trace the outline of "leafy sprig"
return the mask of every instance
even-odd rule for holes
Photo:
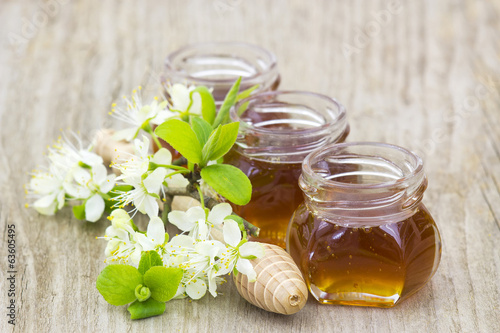
[[[96,284],[97,289],[108,303],[117,306],[125,305],[131,303],[128,309],[131,315],[131,319],[140,319],[162,314],[166,309],[165,303],[174,297],[183,275],[183,270],[179,268],[169,268],[163,267],[163,261],[156,251],[143,252],[138,268],[129,265],[119,264],[108,265],[98,276]]]

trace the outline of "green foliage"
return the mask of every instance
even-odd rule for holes
[[[219,164],[207,166],[210,161],[222,162],[223,155],[227,154],[236,141],[239,127],[239,122],[226,124],[229,120],[229,110],[237,100],[249,96],[258,86],[252,87],[238,94],[241,78],[239,78],[230,89],[216,117],[215,114],[215,104],[208,89],[204,87],[198,87],[192,92],[198,92],[202,98],[202,118],[192,115],[189,124],[179,119],[170,119],[159,126],[154,132],[169,144],[188,160],[188,169],[193,172],[200,170],[201,177],[220,194],[235,204],[242,205],[249,203],[251,195],[251,185],[246,175],[235,167]]]
[[[206,143],[212,131],[212,126],[206,121],[198,117],[191,117],[191,124],[192,128],[196,135],[199,141],[202,146]]]
[[[166,268],[162,266],[154,266],[149,269],[144,275],[144,283],[151,291],[151,297],[158,301],[165,302],[169,301],[175,295],[182,278],[183,274],[183,270],[179,268]]]
[[[232,202],[238,205],[246,205],[251,199],[252,186],[247,176],[240,170],[232,165],[220,164],[216,164],[205,167],[201,171],[201,176],[204,181],[215,189],[220,194]]]
[[[83,204],[75,206],[72,207],[72,210],[75,217],[80,220],[85,220],[85,203],[83,203]]]
[[[260,85],[255,85],[238,94],[236,101],[239,101],[248,97],[249,97],[252,92],[256,90],[259,86]],[[245,112],[248,107],[249,102],[247,101],[240,105],[237,111],[238,116],[240,116]]]
[[[161,258],[159,254],[155,251],[147,251],[142,254],[140,262],[139,263],[138,270],[143,276],[151,267],[158,266],[163,266],[163,263]]]
[[[135,320],[138,319],[142,319],[163,314],[166,308],[165,302],[156,301],[154,298],[150,298],[143,302],[136,301],[130,305],[127,309],[131,315],[131,319]]]
[[[108,265],[98,276],[96,284],[97,289],[108,303],[118,306],[128,304],[136,299],[135,292],[136,286],[143,283],[143,277],[136,268],[128,265]]]
[[[155,134],[167,142],[190,162],[195,163],[200,163],[201,159],[201,146],[197,136],[189,124],[177,119],[169,119],[155,129]]]
[[[169,268],[163,267],[163,263],[161,258],[157,252],[153,251],[149,251],[142,254],[138,269],[132,266],[120,264],[116,265],[110,265],[104,268],[97,278],[96,286],[98,290],[107,302],[113,305],[119,306],[134,302],[128,308],[132,319],[139,319],[162,314],[165,310],[165,302],[169,301],[176,293],[183,275],[183,270],[179,268]]]
[[[234,144],[236,140],[238,132],[239,126],[239,122],[219,126],[216,130],[214,130],[211,134],[207,142],[202,150],[202,165],[206,165],[205,164],[212,160],[217,160],[226,154],[231,148]]]
[[[217,128],[221,124],[227,123],[229,120],[229,113],[230,109],[236,102],[238,94],[240,84],[241,80],[240,76],[233,85],[227,94],[213,124],[213,128]]]
[[[252,92],[256,90],[259,86],[258,84],[257,84],[245,90],[237,95],[236,101],[239,101],[248,97],[249,97]]]

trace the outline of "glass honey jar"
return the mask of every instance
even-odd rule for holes
[[[188,45],[168,55],[165,61],[165,67],[162,79],[164,84],[170,84],[179,83],[205,86],[211,89],[217,106],[221,105],[227,93],[237,79],[241,76],[240,91],[245,90],[255,85],[259,86],[253,93],[275,90],[279,87],[280,79],[275,54],[255,45],[238,42],[209,42]]]
[[[270,243],[285,247],[285,239],[288,223],[294,211],[303,200],[301,191],[298,184],[303,159],[312,151],[325,145],[337,142],[343,142],[349,133],[349,128],[344,107],[334,99],[323,95],[308,92],[288,91],[278,91],[258,94],[242,100],[230,110],[231,120],[240,122],[240,131],[235,145],[225,158],[225,162],[238,167],[249,177],[253,187],[251,201],[245,206],[233,206],[233,211],[261,229],[259,237],[252,240]]]
[[[427,183],[421,158],[406,149],[384,143],[342,143],[321,148],[307,156],[303,162],[299,185],[304,194],[304,201],[293,214],[287,232],[287,250],[301,269],[312,295],[321,303],[381,307],[392,307],[422,288],[434,274],[439,264],[441,253],[441,243],[439,231],[434,220],[422,202]]]

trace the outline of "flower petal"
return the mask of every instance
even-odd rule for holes
[[[172,155],[170,151],[164,148],[162,148],[156,152],[151,160],[151,162],[162,165],[170,165],[172,161]]]
[[[186,216],[188,220],[192,222],[196,222],[200,220],[201,219],[205,219],[206,216],[205,211],[202,207],[198,206],[197,206],[189,208],[186,212]]]
[[[136,233],[137,244],[138,242],[142,247],[143,251],[149,251],[154,250],[155,246],[154,242],[145,235],[140,233]]]
[[[135,149],[137,154],[141,157],[145,157],[148,155],[149,145],[149,139],[145,136],[143,134],[142,139],[142,141],[137,139],[135,140],[134,141]]]
[[[95,222],[101,217],[105,207],[105,204],[103,198],[98,194],[96,194],[91,197],[87,201],[85,205],[85,217],[87,221],[91,222]]]
[[[40,214],[47,215],[54,215],[55,212],[57,207],[56,206],[55,196],[56,195],[53,194],[42,197],[34,202],[33,206]]]
[[[192,98],[192,103],[188,113],[201,115],[202,111],[201,112],[202,107],[202,103],[201,96],[199,93],[193,93]]]
[[[154,243],[160,245],[164,243],[165,241],[165,228],[162,220],[158,217],[154,217],[152,218],[151,218],[147,228],[147,237]]]
[[[133,127],[131,128],[129,128],[117,131],[113,134],[112,139],[116,141],[120,141],[124,140],[129,142],[133,140],[138,130],[137,128]]]
[[[250,259],[254,257],[259,258],[263,257],[265,252],[264,248],[260,243],[256,242],[247,242],[239,247],[239,251],[240,257],[246,259]]]
[[[111,174],[107,176],[105,180],[100,186],[100,191],[103,193],[107,193],[114,188],[116,181],[116,176],[115,174]]]
[[[65,203],[65,192],[66,191],[62,190],[57,194],[57,196],[56,198],[58,203],[57,208],[58,210],[62,209]]]
[[[158,215],[159,210],[159,206],[157,201],[154,197],[147,195],[144,199],[143,206],[146,213],[150,218],[157,217]]]
[[[92,167],[99,165],[103,163],[103,161],[102,157],[92,152],[84,150],[80,150],[79,153],[81,157],[81,161],[86,164]]]
[[[188,88],[182,84],[177,83],[166,89],[172,100],[172,108],[178,110],[182,111],[186,111],[190,103],[189,92]]]
[[[179,228],[180,230],[188,232],[192,230],[195,226],[195,223],[190,220],[185,212],[179,211],[173,211],[168,214],[168,218],[169,222],[173,224]]]
[[[208,227],[204,219],[200,219],[198,222],[198,228],[195,228],[196,233],[197,234],[193,236],[198,240],[206,240],[208,237],[208,231],[209,233]]]
[[[207,285],[206,284],[202,279],[199,278],[198,277],[194,283],[194,280],[190,282],[186,285],[186,292],[191,299],[198,299],[202,298],[205,294],[207,289]]]
[[[249,260],[245,259],[239,259],[236,264],[236,269],[241,273],[245,275],[247,275],[249,282],[254,282],[256,279],[256,273],[252,265]]]
[[[192,237],[185,235],[176,235],[178,236],[174,236],[168,243],[168,246],[176,247],[180,246],[186,248],[193,248],[195,243]]]
[[[106,181],[107,174],[107,170],[105,166],[102,164],[97,164],[92,167],[92,178],[95,184],[99,185],[104,182]]]
[[[167,176],[165,179],[165,181],[169,187],[178,188],[182,187],[182,188],[186,187],[189,183],[189,182],[185,177],[180,174],[176,174],[172,176]]]
[[[85,169],[80,167],[76,167],[73,171],[73,177],[76,182],[81,185],[85,185],[84,186],[91,180],[91,174]]]
[[[157,168],[149,175],[144,179],[143,183],[145,187],[149,193],[158,194],[159,194],[160,188],[161,187],[167,173],[167,170],[164,168]]]
[[[223,234],[225,243],[230,245],[234,247],[236,247],[241,240],[241,232],[238,225],[234,220],[229,219],[224,221],[223,230]]]
[[[231,215],[232,211],[230,204],[226,203],[220,203],[213,207],[208,216],[208,220],[215,225],[220,225],[227,216]]]

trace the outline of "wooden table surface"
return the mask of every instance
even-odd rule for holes
[[[170,331],[193,332],[500,332],[500,0],[455,1],[264,1],[220,0],[198,1],[84,1],[50,0],[44,12],[42,1],[0,1],[0,223],[1,227],[0,332],[79,332]],[[294,316],[283,316],[259,310],[241,298],[232,283],[224,284],[217,299],[210,296],[196,302],[181,300],[168,302],[165,315],[140,321],[130,321],[126,307],[109,306],[95,289],[95,280],[103,266],[105,242],[93,239],[103,234],[108,222],[105,218],[94,224],[77,221],[68,208],[51,218],[26,208],[22,185],[28,181],[28,171],[45,162],[43,153],[64,128],[80,131],[85,138],[100,127],[114,125],[107,113],[111,103],[138,85],[153,85],[161,72],[164,55],[191,42],[238,40],[258,44],[276,53],[282,78],[281,89],[297,89],[319,92],[335,97],[346,106],[351,127],[350,141],[382,141],[407,147],[424,155],[429,183],[424,202],[437,220],[443,240],[442,263],[430,283],[418,293],[393,309],[381,309],[319,305],[311,298],[304,309]],[[15,328],[8,324],[7,224],[15,224],[17,258],[15,279],[17,315]]]

